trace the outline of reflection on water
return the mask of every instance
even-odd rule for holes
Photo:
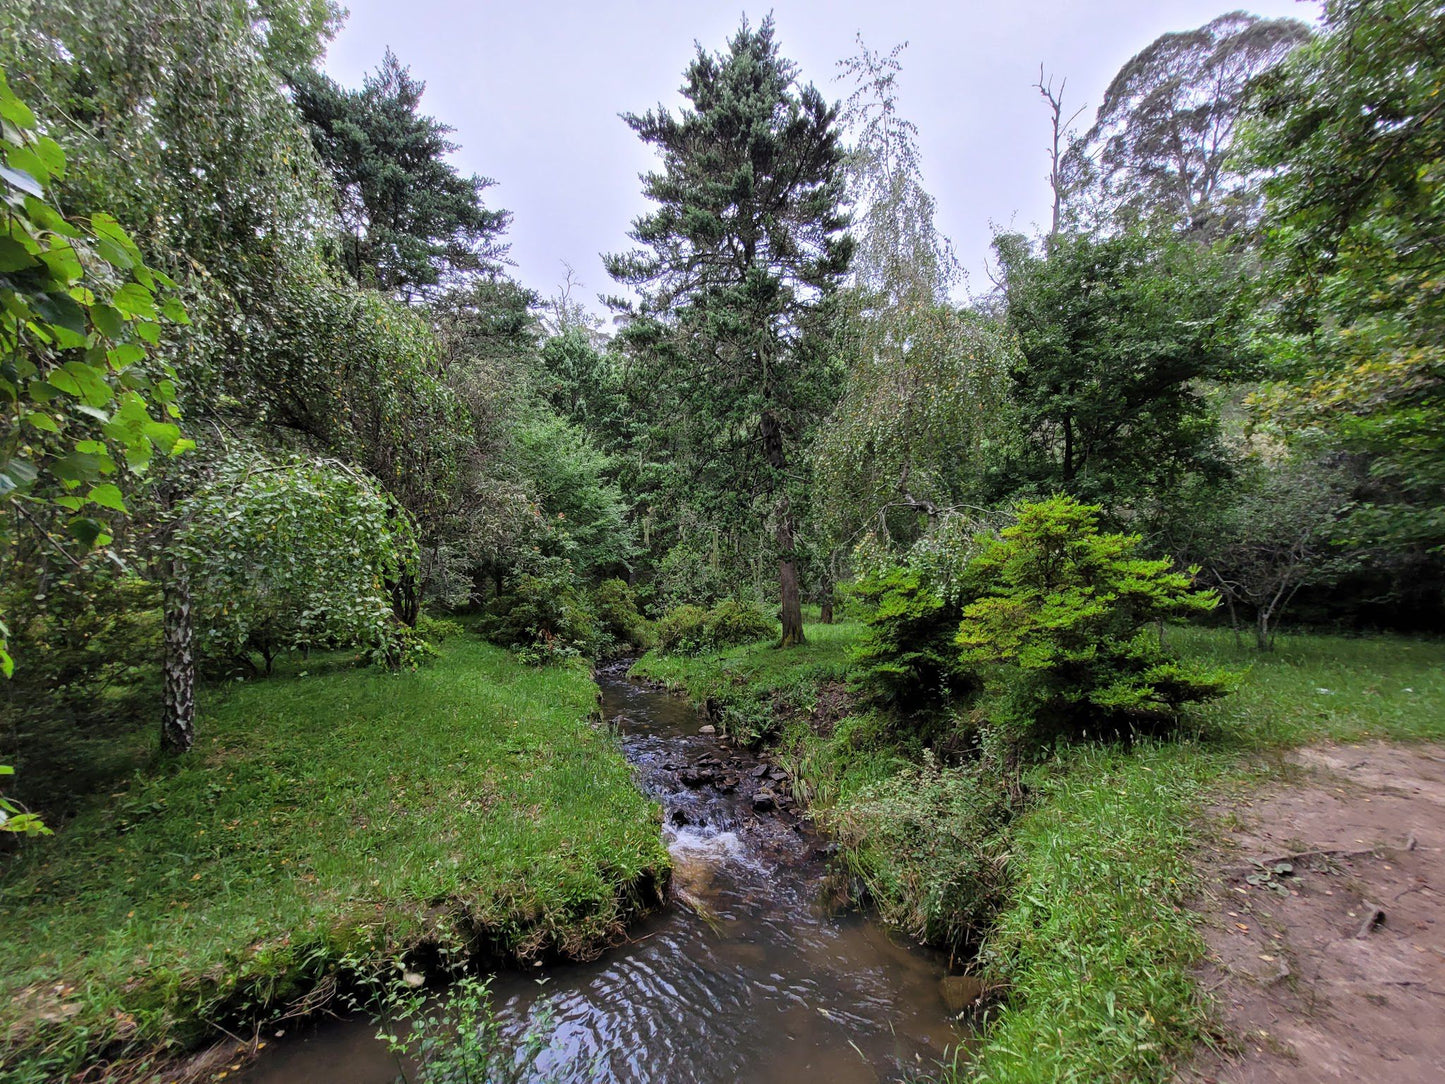
[[[554,1022],[551,1042],[536,1065],[537,1079],[577,1082],[799,1082],[825,1079],[832,1084],[892,1080],[931,1069],[955,1040],[940,993],[941,961],[895,944],[876,926],[858,915],[830,913],[821,900],[825,872],[816,840],[791,814],[753,812],[755,759],[737,756],[701,732],[696,714],[678,699],[631,684],[615,671],[601,674],[605,711],[616,720],[626,755],[636,766],[640,785],[664,806],[677,903],[630,931],[630,940],[593,964],[561,966],[498,976],[492,987],[499,1016],[518,1035],[544,1006]],[[320,1026],[304,1037],[272,1048],[247,1076],[251,1084],[339,1081],[392,1084],[397,1069],[364,1022],[344,1021]],[[686,786],[679,774],[716,756],[724,760],[713,781]]]

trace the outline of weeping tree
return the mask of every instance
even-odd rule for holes
[[[657,209],[635,220],[631,236],[640,247],[607,257],[608,272],[637,296],[613,302],[625,317],[624,342],[662,379],[671,383],[699,463],[710,467],[711,483],[749,507],[768,507],[776,543],[784,645],[803,642],[796,536],[796,452],[826,395],[825,354],[816,347],[816,322],[846,270],[853,249],[844,212],[844,157],[837,112],[811,84],[799,85],[796,65],[780,55],[770,17],[754,30],[745,20],[723,53],[699,52],[684,74],[685,107],[676,115],[662,107],[624,119],[661,157],[661,168],[644,176],[644,193]]]
[[[1005,426],[1011,341],[993,321],[953,306],[948,294],[959,273],[949,242],[935,227],[935,201],[925,188],[915,126],[897,108],[900,47],[882,55],[859,43],[859,55],[842,64],[843,75],[857,84],[842,114],[856,141],[848,162],[849,197],[855,212],[857,247],[849,287],[841,293],[831,347],[848,365],[844,395],[815,445],[815,514],[831,551],[830,568],[867,532],[884,542],[900,531],[910,541],[948,508],[977,497],[988,449],[1002,438]]]
[[[394,664],[406,661],[411,640],[394,616],[388,586],[417,564],[416,544],[409,520],[370,478],[336,461],[304,459],[273,463],[252,449],[240,449],[217,465],[210,480],[175,509],[167,553],[173,566],[168,583],[185,585],[182,595],[167,607],[162,745],[171,752],[185,752],[193,743],[197,654],[242,661],[259,654],[268,674],[276,657],[284,652],[317,648],[361,646],[373,660]]]

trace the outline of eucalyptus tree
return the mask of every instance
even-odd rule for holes
[[[1230,199],[1244,194],[1249,180],[1230,156],[1251,81],[1277,64],[1311,36],[1307,25],[1291,18],[1267,19],[1235,10],[1195,29],[1162,35],[1129,60],[1110,82],[1091,128],[1066,156],[1066,169],[1075,192],[1090,181],[1098,182],[1092,195],[1101,201],[1109,218],[1121,210],[1136,215],[1158,212],[1188,227],[1212,231],[1228,224]]]
[[[635,299],[616,303],[626,318],[623,340],[675,385],[697,464],[711,474],[710,484],[732,498],[739,509],[756,499],[772,505],[785,646],[803,641],[796,547],[795,470],[797,446],[828,396],[817,377],[827,359],[814,343],[816,321],[846,271],[852,249],[844,211],[844,155],[836,108],[810,84],[799,86],[797,67],[779,53],[771,16],[754,29],[745,20],[724,51],[713,55],[700,48],[685,72],[682,93],[688,104],[676,115],[662,107],[624,119],[661,157],[661,169],[644,175],[644,193],[657,207],[635,221],[631,235],[640,247],[606,258],[610,275],[636,292]]]

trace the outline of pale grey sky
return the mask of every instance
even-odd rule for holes
[[[918,124],[928,184],[939,204],[941,228],[952,238],[977,290],[988,288],[983,273],[993,222],[1028,230],[1048,218],[1047,112],[1033,84],[1040,68],[1068,81],[1066,107],[1089,106],[1080,123],[1086,126],[1110,78],[1126,60],[1163,32],[1197,27],[1237,5],[1261,15],[1317,20],[1319,0],[1028,0],[978,2],[930,0],[773,0],[755,5],[667,0],[556,0],[541,4],[485,0],[350,0],[350,14],[325,63],[332,76],[353,87],[378,63],[387,45],[428,85],[423,109],[455,128],[457,167],[496,179],[488,200],[515,213],[510,235],[516,278],[546,296],[563,280],[563,260],[573,265],[589,299],[611,287],[598,253],[625,248],[631,220],[646,208],[636,176],[653,165],[650,154],[617,115],[681,101],[677,91],[696,42],[720,50],[745,11],[754,24],[772,10],[782,51],[831,99],[847,96],[835,79],[837,60],[855,53],[855,33],[881,52],[907,40],[900,96],[902,110]]]

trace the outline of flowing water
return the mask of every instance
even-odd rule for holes
[[[715,739],[685,702],[629,682],[622,667],[601,672],[604,710],[615,722],[625,754],[636,768],[639,785],[663,806],[666,839],[674,864],[675,902],[629,931],[629,940],[597,961],[498,975],[492,986],[495,1008],[508,1029],[519,1035],[540,1010],[551,1015],[551,1043],[536,1064],[538,1080],[583,1081],[796,1084],[817,1079],[837,1084],[898,1080],[930,1071],[957,1040],[940,990],[944,961],[897,944],[865,917],[827,907],[825,847],[790,810],[780,771]],[[352,1084],[393,1084],[398,1070],[365,1021],[336,1021],[273,1045],[244,1078],[252,1084],[346,1081]],[[756,809],[759,789],[776,793],[783,810]]]

